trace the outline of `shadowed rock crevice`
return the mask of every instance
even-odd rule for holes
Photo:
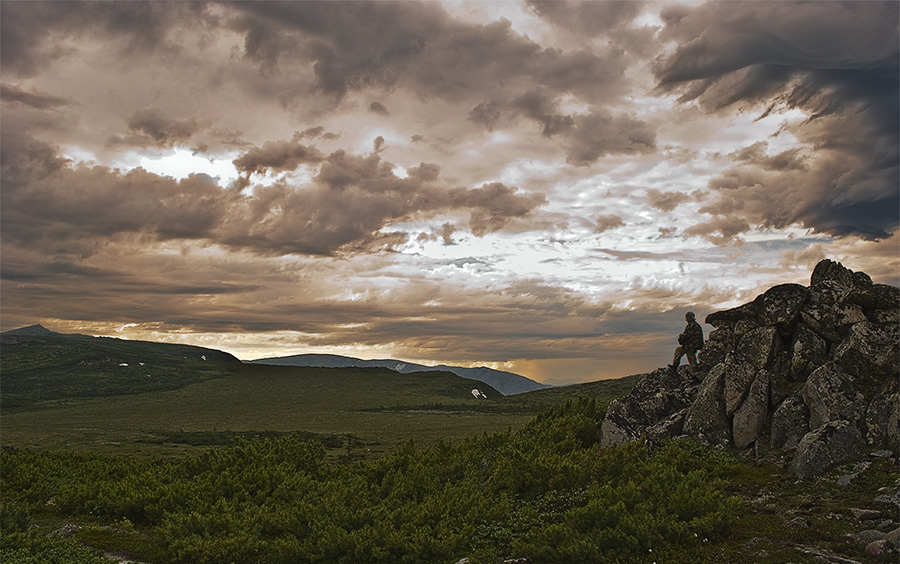
[[[643,376],[630,394],[611,403],[601,429],[603,447],[628,442],[645,435],[652,438],[684,436],[741,449],[764,446],[769,449],[793,449],[789,469],[801,478],[817,477],[837,465],[858,458],[873,450],[887,450],[897,457],[900,449],[900,325],[900,288],[873,283],[866,273],[854,272],[831,260],[823,260],[814,268],[809,287],[793,283],[773,287],[745,305],[708,315],[705,321],[714,328],[700,354],[700,368],[696,375],[684,366],[675,375],[662,368]]]

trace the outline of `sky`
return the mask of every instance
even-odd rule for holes
[[[0,320],[3,331],[37,323],[56,331],[200,345],[225,350],[243,359],[313,352],[498,368],[556,385],[643,373],[668,363],[688,310],[698,317],[750,301],[774,284],[808,282],[814,264],[826,257],[867,273],[877,282],[900,285],[900,131],[898,6],[892,2],[388,1],[340,2],[2,2],[0,6]]]

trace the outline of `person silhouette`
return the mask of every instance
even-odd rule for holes
[[[702,348],[704,340],[702,327],[697,323],[693,312],[686,312],[685,317],[687,324],[684,330],[678,337],[679,346],[675,350],[673,363],[668,366],[671,371],[676,372],[678,368],[682,356],[687,356],[690,367],[692,371],[696,371],[698,367],[696,356],[696,352]]]

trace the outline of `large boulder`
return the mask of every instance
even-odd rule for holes
[[[789,332],[797,320],[800,310],[808,295],[810,289],[798,284],[783,284],[771,288],[756,299],[753,303],[757,304],[757,316],[761,326],[774,326],[784,332]]]
[[[866,411],[865,421],[866,441],[870,448],[891,450],[896,456],[900,447],[900,393],[898,393],[898,382],[895,378],[886,383],[881,391],[870,403]]]
[[[652,426],[690,405],[696,395],[698,387],[688,367],[684,367],[675,373],[665,368],[641,376],[632,391],[626,396],[611,402],[607,409],[607,413],[601,426],[601,446],[609,446],[623,444],[641,437]],[[677,430],[677,425],[670,428]]]
[[[710,370],[701,384],[696,398],[687,410],[683,426],[683,432],[688,435],[704,437],[710,444],[728,444],[731,440],[731,425],[726,413],[726,407],[723,393],[725,382],[725,368],[722,363]]]
[[[791,379],[798,382],[803,382],[819,366],[825,363],[828,359],[828,347],[826,342],[807,326],[801,323],[797,327],[791,347],[791,358],[789,371]]]
[[[699,351],[698,358],[699,363],[706,367],[711,367],[724,361],[729,351],[733,349],[734,327],[730,323],[717,328],[710,332],[703,348]],[[708,317],[705,323],[709,324]]]
[[[762,370],[757,373],[745,399],[738,409],[734,413],[732,431],[734,446],[740,449],[745,448],[756,441],[767,419],[768,411],[769,385],[772,378],[771,374],[766,370]]]
[[[810,286],[814,287],[828,281],[836,282],[841,285],[849,287],[853,285],[853,272],[837,262],[827,259],[818,262],[811,275]]]
[[[868,320],[877,323],[900,323],[900,288],[881,284],[875,284],[868,288],[863,288],[852,291],[848,298],[852,302],[861,306]]]
[[[837,346],[832,355],[834,360],[843,370],[855,376],[869,378],[877,378],[896,377],[900,371],[900,327],[896,324],[880,324],[868,322],[863,322],[853,325],[846,338]]]
[[[716,368],[721,367],[724,374],[723,381],[723,389],[722,393],[725,405],[726,414],[730,417],[743,402],[756,375],[757,371],[754,367],[736,360],[733,355],[729,355],[723,363],[719,364]]]
[[[846,420],[857,424],[864,416],[866,409],[866,397],[855,387],[853,377],[843,372],[833,363],[828,363],[819,368],[811,375],[802,389],[803,398],[810,411],[810,429],[814,430],[832,421],[839,420]]]
[[[790,396],[779,405],[772,416],[769,446],[776,449],[789,448],[797,446],[802,438],[809,432],[809,411],[802,396],[799,392]]]
[[[862,440],[860,432],[856,425],[848,421],[841,420],[829,422],[821,427],[806,434],[798,445],[789,467],[790,471],[802,479],[806,479],[818,477],[839,464],[857,458],[861,453]]]

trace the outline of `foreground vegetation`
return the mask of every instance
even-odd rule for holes
[[[494,433],[420,449],[412,441],[387,457],[353,463],[327,462],[322,444],[292,436],[258,440],[238,440],[229,448],[209,449],[196,456],[158,460],[93,454],[3,451],[3,562],[22,561],[24,553],[51,563],[66,538],[73,543],[63,562],[95,562],[94,556],[79,553],[81,543],[109,550],[124,549],[146,561],[195,563],[408,562],[453,562],[464,556],[486,563],[505,556],[526,556],[538,562],[644,562],[647,555],[688,549],[722,535],[737,516],[738,502],[723,491],[722,472],[730,466],[710,453],[687,443],[673,443],[654,450],[643,444],[600,451],[597,446],[600,411],[594,401],[584,400],[544,413],[519,432]],[[72,522],[81,527],[69,535],[47,536],[48,530]]]
[[[0,561],[85,564],[104,562],[101,551],[124,553],[139,561],[161,563],[453,563],[463,557],[487,564],[521,556],[534,563],[667,562],[815,562],[793,548],[798,541],[831,543],[830,548],[851,556],[881,560],[844,541],[841,521],[830,518],[845,502],[857,507],[895,473],[889,463],[876,463],[857,484],[848,488],[793,481],[773,466],[759,466],[691,442],[639,443],[607,449],[598,448],[598,426],[603,413],[594,400],[580,400],[543,413],[519,431],[485,434],[423,448],[411,441],[387,456],[365,460],[328,460],[323,443],[294,435],[235,440],[234,444],[179,458],[158,458],[6,449],[2,453],[2,545]],[[785,526],[785,512],[802,505],[814,527],[798,533]],[[762,488],[774,494],[767,499],[778,507],[759,507],[756,496]]]

